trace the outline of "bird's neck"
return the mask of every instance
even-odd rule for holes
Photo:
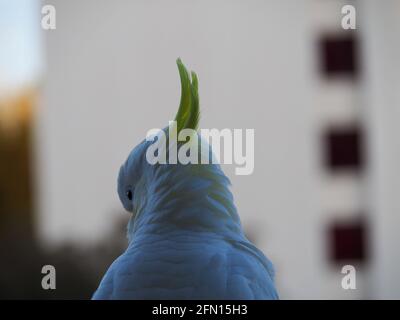
[[[243,235],[239,217],[234,204],[232,195],[228,187],[230,182],[218,166],[214,165],[201,166],[203,167],[188,167],[174,171],[161,172],[154,180],[148,191],[146,202],[142,209],[130,223],[128,230],[128,236],[131,240],[144,239],[148,236],[167,237],[184,235],[185,234],[198,235],[217,238],[231,238]]]

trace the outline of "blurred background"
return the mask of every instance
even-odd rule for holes
[[[364,0],[360,1],[316,0],[128,1],[84,0],[76,1],[0,0],[0,298],[35,299],[86,299],[90,297],[110,263],[126,249],[125,229],[128,217],[118,200],[116,185],[118,170],[132,148],[143,139],[149,129],[165,127],[174,116],[180,99],[180,83],[175,61],[178,56],[199,75],[202,114],[200,128],[255,128],[255,170],[251,176],[235,176],[233,164],[223,166],[233,185],[233,192],[246,234],[275,264],[278,290],[282,299],[400,299],[400,293],[400,194],[400,134],[398,121],[400,114],[400,0]],[[57,273],[57,290],[43,290],[41,268],[47,264],[54,265]],[[347,263],[356,267],[356,290],[343,290],[341,267]],[[346,3],[356,7],[356,30],[343,30],[341,9]],[[42,7],[51,4],[56,10],[56,29],[42,29]]]

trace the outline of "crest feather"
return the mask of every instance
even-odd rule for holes
[[[186,68],[183,64],[180,58],[177,59],[177,64],[180,76],[181,84],[181,99],[178,111],[176,115],[175,120],[177,123],[177,131],[178,133],[183,129],[187,129],[185,128],[196,130],[198,126],[200,115],[199,105],[198,84],[198,79],[196,73],[192,71],[191,74],[191,80],[188,72]]]

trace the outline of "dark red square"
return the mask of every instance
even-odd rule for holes
[[[329,230],[330,257],[333,262],[340,262],[347,261],[364,262],[366,259],[366,248],[365,244],[366,240],[366,234],[365,225],[363,220],[358,220],[350,223],[334,223]]]
[[[350,32],[345,35],[329,35],[322,38],[319,43],[319,48],[321,60],[321,71],[325,76],[340,75],[344,75],[354,77],[358,74],[358,66],[357,45],[354,33]]]
[[[352,127],[340,128],[332,128],[327,131],[324,136],[324,160],[326,167],[331,170],[344,169],[351,169],[357,171],[361,170],[364,165],[362,139],[362,131],[359,126],[350,126]]]

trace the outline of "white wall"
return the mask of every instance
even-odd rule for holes
[[[57,14],[57,30],[46,32],[47,68],[42,106],[37,119],[37,149],[39,172],[39,230],[45,244],[57,244],[65,240],[87,243],[99,239],[106,234],[122,211],[116,192],[116,180],[119,167],[133,147],[142,140],[148,129],[165,126],[174,116],[179,102],[180,86],[175,60],[178,56],[199,75],[202,116],[200,126],[204,128],[255,128],[255,170],[252,176],[234,176],[234,166],[223,166],[232,181],[235,198],[245,228],[251,232],[260,248],[271,258],[277,268],[277,284],[282,298],[312,298],[347,297],[340,287],[341,276],[338,270],[327,270],[324,218],[321,214],[319,183],[319,138],[316,124],[313,86],[315,57],[310,14],[313,8],[308,0],[240,1],[148,1],[59,1],[45,1],[56,6]]]
[[[400,187],[400,147],[399,130],[400,108],[400,64],[399,60],[400,52],[400,22],[399,18],[400,8],[400,2],[395,0],[376,1],[369,0],[364,2],[362,26],[365,55],[365,72],[364,91],[366,114],[366,122],[368,126],[370,147],[369,164],[370,168],[368,201],[371,207],[371,216],[373,255],[373,268],[370,277],[370,296],[374,298],[387,299],[400,299],[400,252],[399,247],[400,239],[398,229],[400,225],[400,199],[399,195]]]

